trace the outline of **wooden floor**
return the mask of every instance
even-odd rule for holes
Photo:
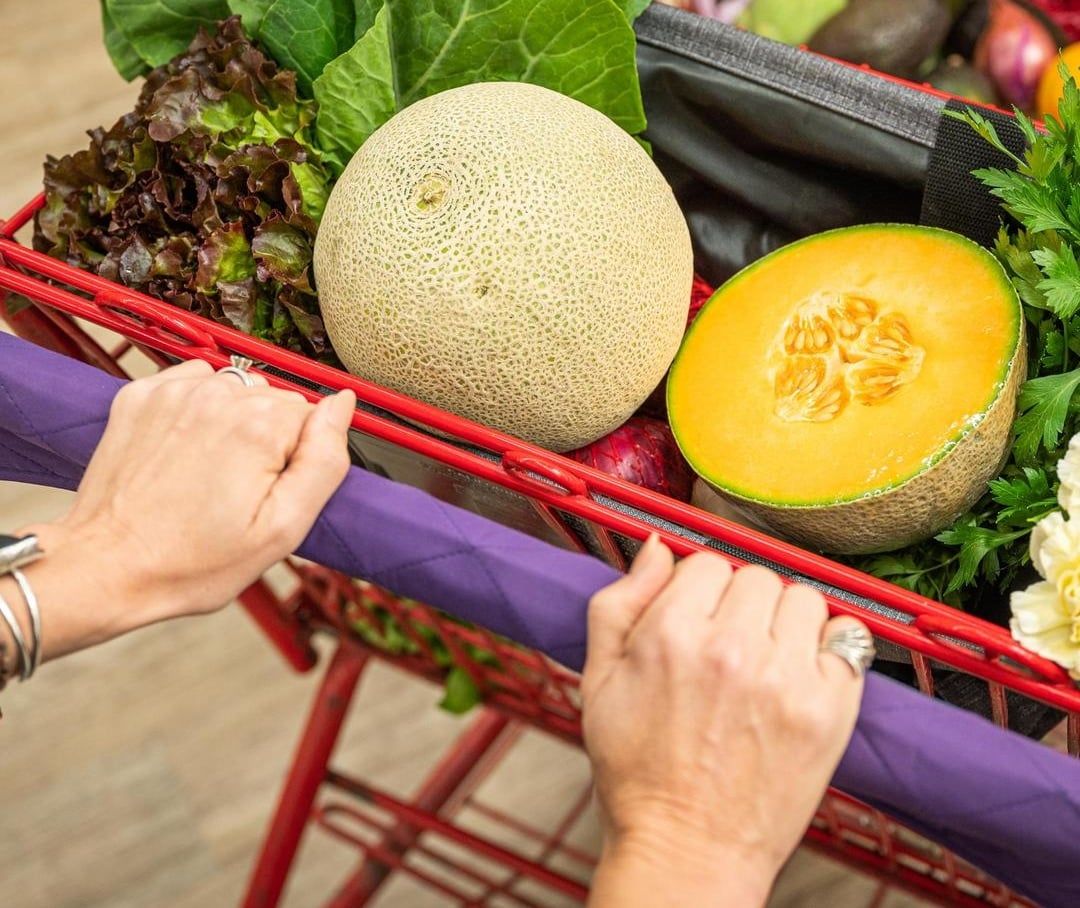
[[[15,685],[2,697],[5,717],[0,726],[0,899],[19,908],[209,908],[237,905],[276,797],[317,678],[292,674],[237,607],[216,616],[156,627],[45,667],[30,685]],[[0,28],[6,40],[0,58],[0,218],[8,215],[39,191],[42,159],[81,147],[86,128],[109,124],[130,105],[137,90],[114,75],[102,46],[96,4],[87,0],[0,0]],[[338,764],[406,796],[466,722],[437,710],[438,690],[379,665],[369,671],[337,754]],[[587,767],[580,752],[529,732],[484,790],[489,800],[540,825],[549,824],[587,782]],[[770,908],[861,908],[875,898],[877,885],[819,858],[799,853],[780,882]],[[354,863],[354,853],[316,832],[305,843],[284,904],[296,908],[317,905]],[[0,483],[0,529],[48,518],[66,507],[66,494]],[[405,880],[388,885],[375,903],[386,908],[416,908],[449,904]],[[595,848],[598,833],[591,813],[575,832],[575,842]],[[921,903],[899,893],[889,893],[878,908],[914,908]]]

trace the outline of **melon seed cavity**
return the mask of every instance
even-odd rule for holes
[[[827,422],[839,417],[850,404],[873,405],[886,401],[918,376],[925,357],[925,349],[914,342],[908,322],[901,312],[882,309],[877,302],[862,295],[822,290],[801,301],[781,328],[769,354],[775,401],[773,410],[782,421]]]

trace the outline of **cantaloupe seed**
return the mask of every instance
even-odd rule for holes
[[[407,108],[374,133],[353,158],[331,194],[315,245],[315,270],[324,320],[336,350],[350,372],[557,451],[580,447],[621,425],[661,380],[679,346],[688,307],[693,268],[689,232],[668,184],[637,142],[599,112],[558,93],[525,83],[479,83],[434,95]]]

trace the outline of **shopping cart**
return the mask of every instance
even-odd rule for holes
[[[294,667],[306,671],[316,664],[311,635],[330,630],[338,642],[320,688],[253,880],[247,905],[275,904],[308,821],[361,848],[368,858],[330,905],[363,904],[392,870],[404,871],[466,903],[526,880],[566,897],[583,898],[591,859],[562,841],[587,802],[584,791],[554,833],[541,833],[469,797],[526,724],[568,741],[581,741],[576,676],[538,654],[381,589],[311,565],[290,565],[298,585],[282,599],[262,580],[242,594],[242,602]],[[805,554],[797,565],[770,545],[741,547],[739,529],[588,470],[532,451],[482,429],[392,397],[218,325],[206,324],[32,252],[11,238],[34,211],[32,204],[6,223],[0,243],[0,285],[34,303],[13,313],[9,296],[4,316],[19,334],[123,376],[126,357],[139,350],[159,364],[196,356],[220,366],[233,351],[258,358],[274,382],[301,390],[358,385],[372,411],[357,415],[362,435],[492,485],[527,501],[550,532],[623,568],[633,541],[643,535],[642,516],[679,552],[720,545],[735,560],[764,560],[835,585],[834,609],[862,616],[879,638],[908,652],[922,691],[933,694],[936,670],[946,665],[984,680],[995,721],[1005,726],[1010,714],[1009,690],[1067,712],[1065,740],[1071,753],[1077,753],[1080,698],[1058,669],[1016,646],[1004,630]],[[464,672],[485,703],[478,717],[409,803],[329,767],[329,758],[361,673],[374,657],[441,684],[450,671]],[[813,847],[899,886],[948,904],[1030,905],[928,841],[839,792],[830,792],[806,838]],[[522,855],[453,823],[454,814],[466,807],[540,841],[542,859]],[[486,872],[440,851],[430,840],[443,839],[498,866],[503,873]],[[401,410],[447,433],[456,427],[459,443],[429,437],[389,416]],[[323,788],[358,797],[360,805],[333,802],[314,808],[316,794]],[[108,348],[82,326],[85,320],[119,333],[119,344]],[[581,866],[577,874],[546,866],[569,856]],[[493,460],[476,452],[502,448],[503,456]]]
[[[584,790],[555,829],[542,831],[477,799],[477,788],[527,726],[578,744],[581,720],[575,675],[535,652],[383,589],[310,564],[289,562],[294,587],[283,596],[260,580],[240,600],[293,667],[306,672],[317,664],[312,635],[329,632],[336,642],[250,884],[247,906],[276,904],[303,832],[311,822],[362,850],[363,861],[327,904],[338,906],[365,904],[393,872],[406,873],[459,904],[559,904],[583,900],[593,856],[570,843],[569,833],[588,802]],[[1003,727],[1030,703],[1061,712],[1057,738],[1073,757],[1080,753],[1080,695],[1062,670],[1017,646],[1001,628],[589,469],[160,303],[31,251],[16,238],[42,201],[38,198],[16,213],[0,228],[0,291],[6,291],[2,315],[17,334],[123,378],[131,357],[142,356],[160,368],[179,359],[200,358],[219,368],[235,353],[251,357],[275,385],[297,389],[310,398],[347,385],[357,391],[360,405],[354,421],[353,454],[367,468],[424,488],[438,496],[625,569],[644,534],[655,529],[681,555],[700,549],[720,550],[735,562],[760,561],[824,587],[833,611],[858,615],[900,664],[908,664],[919,690],[932,697],[942,677],[961,675],[982,685],[992,720]],[[359,678],[374,658],[440,684],[456,673],[483,701],[470,725],[408,802],[329,765]],[[883,814],[834,790],[829,792],[807,834],[806,844],[884,881],[875,896],[879,905],[889,886],[905,889],[941,904],[1027,906],[1031,903]],[[467,810],[535,842],[530,850],[508,848],[493,834],[479,835],[458,818]]]

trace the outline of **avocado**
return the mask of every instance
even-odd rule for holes
[[[941,91],[984,104],[997,105],[1001,103],[993,83],[986,74],[957,54],[950,54],[930,73],[926,80],[931,85]]]
[[[879,71],[909,79],[916,77],[923,62],[938,52],[951,26],[951,14],[945,0],[908,0],[900,5],[892,0],[852,0],[847,7],[829,20],[811,37],[808,45],[811,50],[854,63],[864,63]]]

